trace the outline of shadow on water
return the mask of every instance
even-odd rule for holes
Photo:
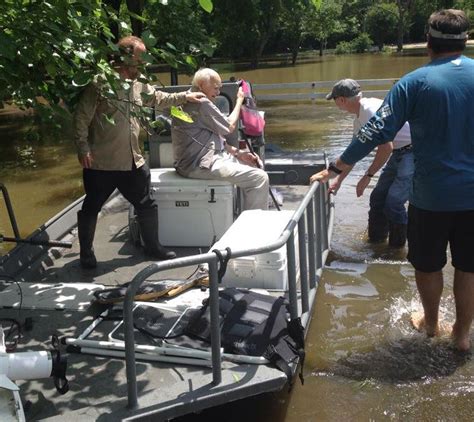
[[[368,352],[354,353],[337,361],[329,371],[333,374],[360,381],[371,379],[389,383],[407,382],[432,378],[444,377],[452,374],[460,367],[471,361],[472,353],[462,353],[454,349],[447,340],[429,339],[421,338],[404,338],[377,345],[374,350]]]

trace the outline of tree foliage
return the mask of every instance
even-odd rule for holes
[[[118,88],[120,81],[110,63],[111,56],[118,53],[111,27],[117,26],[121,36],[132,34],[131,18],[146,24],[148,20],[122,7],[118,12],[108,4],[99,0],[3,0],[3,7],[0,16],[0,104],[12,103],[23,109],[34,108],[42,119],[56,123],[58,115],[67,115],[66,107],[73,107],[81,89],[90,82],[95,75],[100,74],[110,84],[110,96]],[[156,26],[145,26],[145,31],[141,35],[151,54],[147,54],[144,58],[147,63],[166,62],[173,66],[184,64],[188,66],[197,66],[194,55],[202,55],[208,39],[202,35],[205,31],[201,25],[185,35],[191,37],[186,47],[177,35],[171,39],[179,45],[180,50],[170,42],[166,42]],[[161,6],[162,1],[148,0],[147,7],[154,11]],[[201,0],[200,3],[209,9],[210,0]],[[197,45],[194,49],[190,47],[192,39],[196,39]],[[154,14],[155,22],[163,20],[162,16]],[[160,36],[161,46],[156,44]],[[178,31],[184,31],[182,24]],[[195,2],[194,9],[200,8]],[[191,8],[189,0],[186,5]],[[185,21],[182,16],[179,21]],[[152,31],[157,31],[156,37]]]
[[[0,106],[9,101],[23,108],[36,108],[39,115],[55,123],[54,114],[66,114],[64,105],[72,108],[81,89],[97,74],[102,74],[111,86],[111,96],[118,78],[110,64],[110,58],[116,51],[115,42],[117,37],[133,33],[142,36],[150,53],[145,58],[148,63],[167,63],[173,67],[190,72],[214,55],[221,58],[244,59],[257,66],[265,53],[291,52],[291,59],[295,63],[301,45],[318,45],[321,53],[326,47],[331,48],[342,42],[353,48],[355,39],[362,40],[364,45],[369,39],[360,35],[367,32],[379,46],[388,41],[397,40],[399,50],[406,36],[411,41],[424,41],[426,20],[432,12],[441,8],[460,8],[472,14],[474,0],[220,0],[74,0],[3,0],[0,15]]]
[[[322,55],[327,43],[329,37],[344,31],[346,27],[341,21],[342,6],[339,2],[333,1],[324,1],[320,8],[313,8],[306,19],[308,31],[315,39],[319,41],[320,49],[320,55]]]
[[[293,65],[295,65],[301,44],[304,39],[308,34],[309,29],[308,26],[309,20],[308,18],[317,7],[313,3],[306,0],[283,0],[283,6],[280,29],[283,33],[288,49],[291,53],[291,60]]]
[[[396,5],[392,3],[384,3],[372,6],[368,10],[366,18],[367,32],[375,42],[379,49],[382,50],[384,43],[388,40],[394,41],[397,28],[399,14]]]

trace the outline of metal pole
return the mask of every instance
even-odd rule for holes
[[[214,259],[208,262],[209,268],[209,291],[211,330],[211,346],[212,360],[213,382],[214,386],[220,384],[222,380],[221,363],[221,342],[219,316],[219,300],[218,279],[217,258],[215,255]]]
[[[322,244],[321,237],[322,235],[321,230],[322,218],[321,201],[320,199],[322,190],[320,185],[317,191],[317,195],[312,199],[316,202],[315,206],[316,213],[316,238],[317,242],[316,255],[316,269],[322,268]]]
[[[316,284],[316,266],[315,262],[316,258],[315,253],[315,246],[314,217],[314,199],[311,199],[308,204],[306,217],[307,217],[308,246],[308,251],[309,281],[309,285],[311,289],[315,288]]]
[[[307,312],[309,309],[308,290],[309,292],[308,273],[307,255],[306,240],[306,225],[304,213],[300,218],[298,222],[298,234],[299,254],[300,272],[301,290],[302,312],[303,313]]]
[[[295,242],[294,235],[293,231],[292,231],[287,242],[288,269],[289,296],[290,316],[292,320],[298,317],[297,293],[296,284],[296,270],[295,247]]]
[[[127,290],[125,296],[123,313],[124,319],[125,343],[126,374],[127,376],[128,406],[131,410],[138,408],[137,382],[136,379],[135,352],[135,343],[133,321],[133,300],[136,292],[131,285]]]
[[[329,246],[328,237],[327,225],[328,207],[327,209],[328,203],[326,200],[328,196],[327,191],[327,183],[321,184],[321,188],[320,201],[322,214],[321,215],[321,230],[322,236],[321,238],[323,247],[322,250],[326,250]]]

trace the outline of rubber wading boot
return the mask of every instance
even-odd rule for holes
[[[391,247],[400,248],[404,247],[407,239],[407,224],[400,224],[390,223],[389,236],[389,244]]]
[[[369,211],[368,226],[368,238],[369,242],[377,243],[379,242],[383,242],[386,240],[389,233],[389,225],[387,220],[385,216],[371,213]]]
[[[97,216],[92,216],[85,214],[80,210],[77,215],[78,217],[78,234],[80,246],[80,263],[83,269],[92,269],[97,267],[97,261],[95,256],[93,246],[92,248],[94,238],[97,220]]]
[[[146,255],[161,260],[172,259],[176,257],[176,253],[165,248],[159,243],[158,234],[158,218],[157,211],[154,207],[142,210],[136,210],[138,223],[140,228],[140,232],[144,245]]]

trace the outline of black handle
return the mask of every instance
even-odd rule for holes
[[[6,237],[0,234],[0,243],[3,242],[28,243],[27,244],[46,246],[51,247],[55,247],[72,248],[72,242],[66,242],[54,240],[49,241],[45,240],[21,239],[16,237]]]

